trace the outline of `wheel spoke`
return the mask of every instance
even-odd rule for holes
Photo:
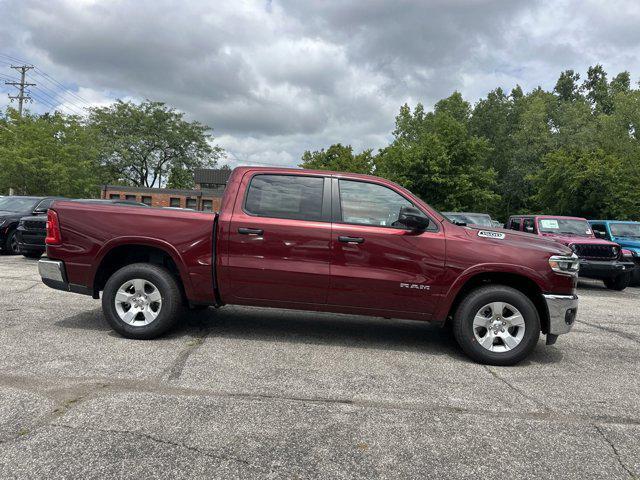
[[[125,303],[130,303],[131,299],[133,295],[122,290],[119,290],[116,294],[116,299],[115,297],[116,302]]]
[[[132,307],[127,312],[126,311],[122,317],[122,319],[126,322],[130,324],[133,323],[134,320],[139,310],[136,309]]]
[[[492,302],[491,305],[492,314],[495,316],[500,315],[501,317],[504,309],[504,303],[502,302]]]
[[[160,292],[156,289],[154,289],[151,293],[147,295],[147,297],[150,302],[159,303],[163,300],[162,299]]]
[[[486,329],[487,325],[488,319],[482,315],[478,314],[479,315],[476,315],[473,322],[473,326],[476,327],[485,327]]]
[[[493,346],[494,336],[492,333],[488,332],[487,333],[484,337],[483,336],[480,340],[481,345],[485,348],[489,350],[493,350]]]
[[[132,281],[134,288],[134,289],[136,293],[140,294],[144,294],[145,292],[145,281],[141,279],[136,279]]]
[[[142,312],[145,318],[145,324],[148,324],[155,320],[158,314],[154,312],[147,307]]]
[[[507,321],[511,323],[512,326],[516,326],[520,327],[525,325],[524,319],[521,314],[517,313],[515,313],[511,316],[506,318]]]
[[[507,332],[505,332],[505,334],[501,337],[504,343],[508,350],[515,348],[520,342],[515,338],[512,336]]]

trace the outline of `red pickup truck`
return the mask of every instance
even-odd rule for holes
[[[442,325],[449,323],[460,346],[471,358],[484,363],[500,365],[514,364],[526,357],[536,345],[541,331],[549,344],[571,329],[577,314],[577,258],[567,246],[523,233],[455,225],[407,190],[387,180],[371,176],[293,169],[241,167],[232,172],[218,214],[172,210],[56,201],[48,212],[47,257],[38,263],[43,282],[53,288],[101,297],[104,314],[112,328],[128,338],[147,339],[162,335],[179,320],[181,309],[231,304],[333,312],[429,321]]]

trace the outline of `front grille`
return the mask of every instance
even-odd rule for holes
[[[613,250],[618,247],[607,245],[579,244],[573,245],[575,253],[581,258],[598,260],[609,259],[614,259],[617,257],[617,253]]]
[[[24,228],[30,230],[45,230],[46,228],[46,222],[29,220],[23,220],[21,222]]]

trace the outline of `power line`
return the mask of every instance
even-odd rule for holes
[[[86,106],[91,106],[91,102],[88,101],[69,89],[62,83],[35,65],[29,77],[35,81],[39,81],[40,88],[44,88],[41,83],[44,81],[50,85],[56,90],[60,90],[61,94],[56,93],[53,95],[63,97],[65,94],[68,98],[64,99],[65,103],[73,104],[76,108],[81,109]],[[0,57],[4,57],[12,61],[19,62],[24,64],[28,63],[6,54],[0,53]],[[7,64],[7,62],[0,59],[0,62]],[[34,78],[34,75],[38,75],[40,78]],[[50,87],[48,90],[51,92],[53,91]],[[79,102],[81,106],[76,103]]]
[[[9,94],[10,103],[17,99],[18,103],[18,108],[19,116],[22,117],[23,108],[23,104],[25,101],[29,102],[33,99],[27,94],[25,94],[25,87],[32,86],[36,86],[36,83],[30,83],[26,82],[26,72],[34,68],[35,67],[27,65],[17,66],[11,65],[11,68],[16,70],[20,72],[20,81],[5,81],[5,85],[11,85],[17,88],[19,93],[13,96]]]

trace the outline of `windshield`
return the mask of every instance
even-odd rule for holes
[[[493,227],[491,217],[487,214],[463,213],[453,213],[449,212],[444,214],[449,220],[456,222],[466,223],[468,225],[476,225],[480,226]]]
[[[609,226],[612,235],[616,237],[629,237],[640,238],[640,223],[610,223]]]
[[[539,231],[543,233],[548,233],[560,235],[572,235],[586,237],[592,237],[593,235],[590,226],[586,220],[572,219],[556,219],[548,218],[539,220]]]
[[[14,197],[10,196],[8,197],[0,198],[0,211],[17,212],[26,212],[32,210],[35,205],[39,200],[31,197],[22,197],[16,196]]]

